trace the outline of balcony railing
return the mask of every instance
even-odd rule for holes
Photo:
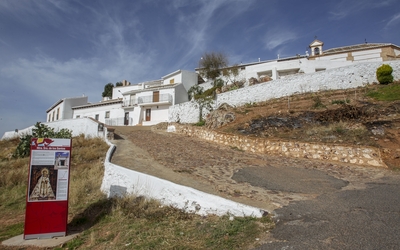
[[[172,95],[170,94],[160,94],[159,96],[159,100],[156,102],[153,99],[153,95],[144,96],[140,97],[137,98],[138,102],[138,104],[153,103],[166,102],[171,103],[172,103]]]
[[[133,123],[133,118],[128,118],[128,122],[127,120],[126,122],[124,117],[121,117],[117,118],[106,118],[105,120],[105,124],[111,126],[117,126],[132,125]]]
[[[135,105],[136,104],[137,104],[135,99],[130,99],[132,100],[127,100],[123,101],[122,106],[123,107],[130,107]]]

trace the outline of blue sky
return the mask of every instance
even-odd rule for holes
[[[7,131],[25,128],[39,121],[46,121],[46,109],[63,97],[89,96],[90,103],[100,101],[104,85],[110,82],[115,83],[124,79],[134,83],[157,79],[179,69],[194,71],[203,53],[213,51],[224,52],[229,58],[230,64],[251,62],[276,58],[303,54],[315,36],[325,44],[323,49],[363,43],[365,39],[371,43],[393,43],[400,46],[400,5],[398,0],[335,0],[329,1],[265,0],[83,0],[0,0],[0,137]]]

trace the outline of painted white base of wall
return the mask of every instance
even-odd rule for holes
[[[253,207],[242,204],[217,196],[202,192],[192,188],[180,185],[152,176],[124,168],[109,162],[110,157],[115,149],[114,145],[107,141],[110,146],[106,157],[104,178],[102,183],[101,190],[106,193],[109,197],[116,196],[120,196],[126,194],[132,194],[158,200],[164,205],[170,205],[188,212],[193,212],[200,215],[215,214],[220,216],[228,214],[235,216],[248,216],[261,217],[264,212],[258,208]]]

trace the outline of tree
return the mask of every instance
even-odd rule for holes
[[[199,120],[198,124],[204,124],[202,116],[203,114],[203,109],[205,108],[208,110],[212,110],[212,105],[214,97],[213,95],[215,88],[214,90],[215,87],[208,90],[204,91],[202,87],[198,85],[195,85],[190,88],[188,92],[189,96],[189,99],[194,100],[199,106]]]
[[[121,82],[117,82],[115,86],[118,87],[119,86],[123,86],[123,83]]]
[[[220,52],[212,52],[208,53],[204,53],[200,61],[199,60],[200,75],[204,78],[210,79],[214,80],[221,75],[221,70],[226,67],[228,66],[228,60],[225,54],[224,54]]]
[[[114,86],[113,83],[109,83],[104,86],[104,90],[102,94],[102,97],[108,97],[112,98],[112,91]]]
[[[230,82],[232,84],[236,82],[238,80],[236,79],[239,74],[239,65],[236,64],[230,67],[227,67],[222,70],[222,74],[227,80],[227,82]]]

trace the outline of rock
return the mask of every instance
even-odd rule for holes
[[[384,135],[385,133],[384,129],[381,127],[378,127],[371,129],[371,132],[375,135]]]
[[[252,76],[249,80],[249,86],[255,85],[255,84],[259,83],[258,79],[257,79],[253,77]]]
[[[223,126],[235,120],[235,115],[233,111],[231,111],[233,107],[225,103],[224,103],[220,105],[218,109],[213,111],[207,116],[205,124],[207,128],[212,129],[218,128]]]
[[[273,79],[269,76],[261,76],[260,79],[259,83],[260,82],[267,82],[272,80]]]

